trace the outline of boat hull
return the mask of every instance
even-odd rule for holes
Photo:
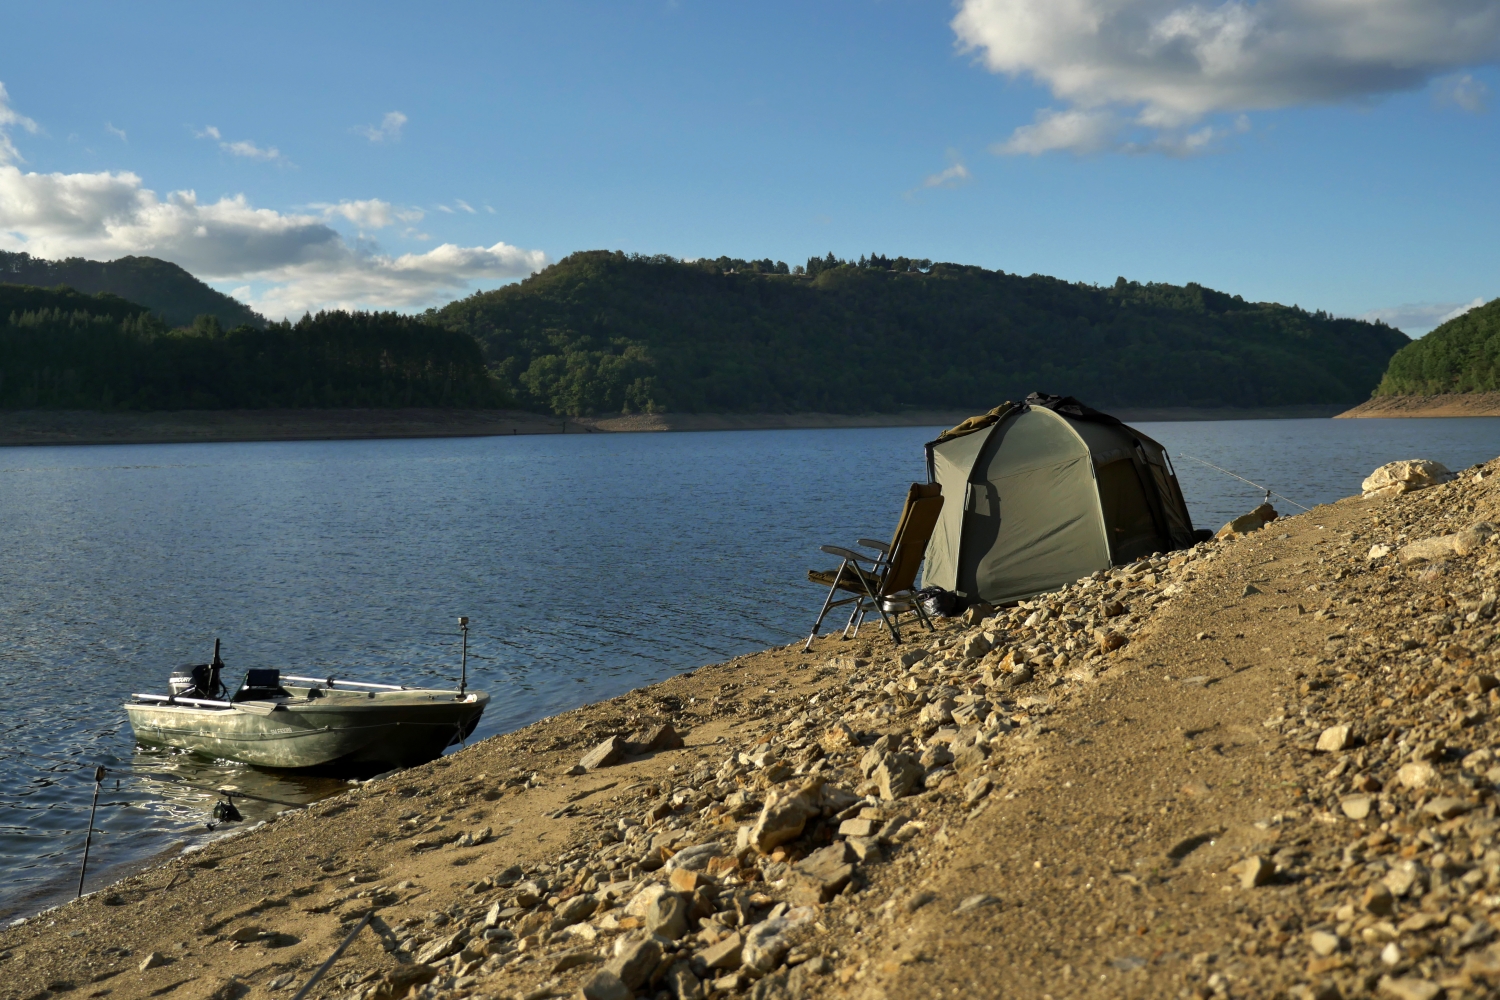
[[[431,760],[472,732],[487,705],[488,695],[472,692],[459,699],[453,691],[411,690],[378,693],[322,691],[319,697],[308,699],[305,691],[289,688],[292,698],[219,709],[176,704],[132,703],[123,706],[139,743],[177,748],[257,766],[288,769],[342,765],[409,767]]]

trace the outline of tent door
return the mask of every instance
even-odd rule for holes
[[[1097,478],[1101,505],[1110,544],[1112,564],[1121,565],[1166,548],[1134,460],[1127,458],[1107,463],[1097,469]]]

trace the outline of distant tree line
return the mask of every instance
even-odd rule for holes
[[[71,290],[14,290],[14,286],[0,286],[0,394],[0,408],[50,408],[162,410],[184,409],[346,407],[502,407],[512,404],[501,383],[487,371],[479,345],[470,337],[415,318],[391,313],[323,312],[297,321],[223,330],[215,317],[203,316],[190,327],[170,329],[146,309],[106,297],[94,301]],[[38,303],[36,291],[52,296],[57,303]],[[29,301],[34,308],[5,308]]]
[[[913,409],[987,408],[1035,390],[1072,394],[1095,406],[1254,406],[1359,402],[1379,382],[1390,356],[1410,340],[1392,327],[1269,303],[1253,303],[1209,288],[1118,280],[1110,287],[1073,283],[1038,275],[1026,277],[970,266],[872,254],[852,262],[829,255],[787,271],[783,263],[722,258],[691,261],[591,250],[574,254],[521,282],[460,300],[427,314],[431,322],[479,339],[495,372],[521,406],[567,415],[633,412],[894,412]]]
[[[1434,395],[1438,394],[1500,391],[1500,298],[1442,324],[1421,338],[1404,347],[1392,357],[1389,366],[1374,395]]]

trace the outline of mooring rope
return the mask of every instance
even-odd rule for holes
[[[1224,469],[1195,456],[1186,455],[1185,457],[1237,479],[1264,491],[1268,499],[1273,496],[1304,511],[1311,512],[1311,508],[1302,505],[1280,494],[1273,491],[1268,487],[1256,483],[1244,477]]]

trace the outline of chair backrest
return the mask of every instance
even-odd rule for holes
[[[892,540],[880,596],[910,589],[913,585],[930,538],[935,528],[943,503],[940,484],[935,483],[912,484]]]

